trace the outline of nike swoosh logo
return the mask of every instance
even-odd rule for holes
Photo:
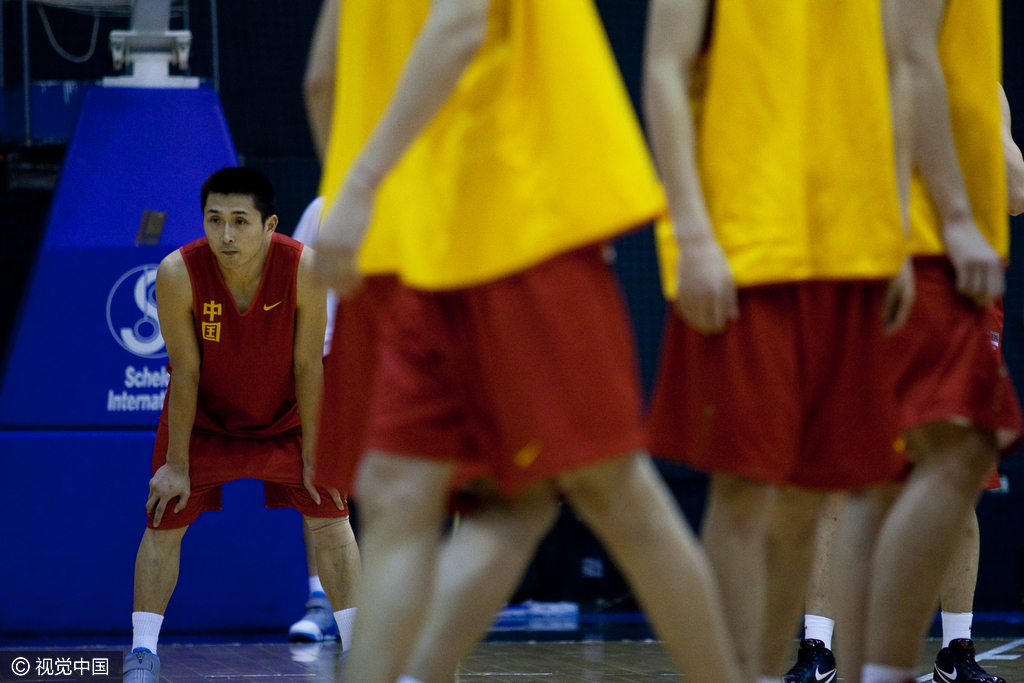
[[[952,673],[948,673],[936,666],[934,670],[939,676],[943,680],[949,682],[955,681],[957,677],[957,671],[954,666]]]
[[[264,305],[263,308],[266,312],[281,304],[282,302],[281,303],[280,301],[276,303],[268,306],[269,305]]]
[[[822,682],[826,682],[831,681],[835,676],[837,670],[833,669],[823,673],[821,673],[819,667],[816,667],[814,673],[816,681]]]
[[[522,469],[527,469],[537,458],[541,451],[541,447],[539,443],[535,441],[531,441],[514,456],[514,463]]]

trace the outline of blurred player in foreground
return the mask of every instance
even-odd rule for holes
[[[363,276],[396,275],[400,283],[380,313],[380,353],[366,442],[370,448],[359,465],[354,491],[361,505],[365,571],[346,679],[353,683],[392,683],[401,676],[433,683],[449,679],[459,658],[469,652],[513,589],[555,513],[560,492],[602,540],[632,586],[674,661],[692,681],[738,683],[741,677],[729,650],[714,585],[700,550],[643,448],[634,349],[616,283],[603,255],[602,243],[662,213],[663,199],[595,10],[590,1],[426,0],[385,3],[347,0],[341,7],[335,108],[323,192],[330,199],[318,244],[317,266],[342,297],[354,296]],[[490,494],[446,542],[441,535],[447,500],[457,469],[489,482]]]
[[[701,537],[716,574],[732,636],[747,680],[776,679],[785,671],[785,650],[797,625],[814,546],[814,532],[826,491],[866,487],[898,476],[903,461],[892,445],[896,436],[894,387],[885,367],[887,337],[906,321],[914,295],[902,220],[897,163],[907,140],[897,126],[902,101],[898,81],[889,86],[881,2],[712,3],[708,0],[653,0],[650,7],[645,75],[645,106],[655,157],[666,188],[672,221],[657,226],[666,295],[673,303],[665,333],[649,431],[652,453],[685,462],[712,475]]]

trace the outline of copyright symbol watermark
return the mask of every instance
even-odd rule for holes
[[[31,669],[31,665],[28,659],[24,657],[18,657],[13,659],[11,665],[11,669],[14,674],[18,676],[23,676],[29,673]]]

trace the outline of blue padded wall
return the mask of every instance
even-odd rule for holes
[[[134,559],[145,525],[145,505],[155,427],[166,382],[166,351],[157,326],[153,282],[156,264],[170,251],[202,235],[199,188],[210,172],[238,163],[216,93],[211,90],[148,90],[93,87],[86,93],[61,174],[43,242],[21,307],[0,393],[0,639],[21,635],[130,634]],[[241,481],[224,487],[224,511],[202,515],[185,536],[179,582],[168,611],[164,632],[280,631],[301,615],[307,591],[300,516],[293,510],[265,510],[261,482]],[[162,239],[157,246],[134,246],[141,218],[146,209],[167,213]]]
[[[120,634],[130,638],[134,559],[146,524],[145,505],[154,437],[151,431],[68,432],[0,432],[0,522],[3,528],[0,567],[0,638],[29,635]],[[164,632],[269,631],[286,632],[288,625],[301,616],[307,593],[300,515],[294,510],[267,510],[263,505],[263,483],[245,479],[225,486],[222,511],[203,514],[184,536],[179,581],[167,611]]]
[[[161,372],[167,357],[156,320],[153,281],[156,265],[170,251],[202,235],[199,189],[204,178],[219,168],[238,163],[216,93],[211,90],[160,90],[93,87],[87,92],[65,160],[42,247],[25,296],[0,391],[0,428],[155,427],[166,379]],[[135,240],[144,210],[167,213],[162,239],[158,246],[135,247]]]

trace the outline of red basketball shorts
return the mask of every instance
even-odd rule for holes
[[[222,509],[221,487],[225,482],[246,478],[264,480],[265,503],[268,508],[290,507],[309,517],[331,518],[347,516],[349,510],[339,510],[326,489],[319,489],[321,504],[316,504],[302,483],[301,435],[297,432],[262,438],[236,437],[194,430],[190,438],[189,458],[190,497],[184,511],[174,513],[175,499],[166,507],[159,529],[173,529],[188,526],[204,511]],[[166,462],[168,439],[166,413],[161,416],[155,442],[152,468],[154,473]],[[148,526],[153,529],[153,518],[150,513]]]
[[[1004,312],[1003,300],[1000,298],[994,302],[990,312],[990,327],[989,331],[990,337],[993,347],[1001,352],[1003,334]],[[1002,482],[997,468],[993,468],[985,485],[985,490],[998,490],[1002,488]]]
[[[1021,412],[1017,397],[999,347],[1002,328],[1002,304],[982,309],[956,292],[953,268],[945,257],[915,258],[917,299],[908,324],[893,339],[893,357],[896,368],[898,400],[901,406],[902,428],[907,429],[934,421],[947,420],[970,424],[977,428],[995,433],[1000,447],[1004,452],[1018,441],[1021,433]]]
[[[906,466],[905,456],[897,450],[898,424],[892,377],[881,364],[885,352],[881,316],[885,285],[877,282],[799,282],[739,290],[740,317],[721,334],[705,335],[689,327],[673,310],[669,313],[649,427],[649,445],[654,455],[680,461],[696,469],[771,483],[825,490],[857,489],[897,477]]]
[[[510,496],[537,482],[642,448],[641,410],[635,349],[619,288],[597,245],[557,256],[526,271],[483,285],[454,291],[427,292],[400,286],[382,321],[380,366],[367,442],[373,449],[459,463],[463,472],[492,479],[500,491]]]
[[[324,360],[324,388],[318,437],[315,485],[335,488],[344,493],[351,488],[357,466],[365,449],[371,401],[378,370],[380,342],[380,321],[398,286],[397,279],[390,276],[369,277],[355,297],[338,302],[331,352]]]

